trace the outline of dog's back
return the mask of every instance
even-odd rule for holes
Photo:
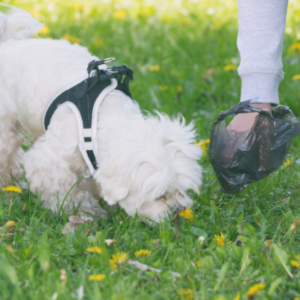
[[[86,74],[86,67],[89,62],[96,58],[89,53],[86,48],[76,45],[71,45],[68,41],[47,39],[29,38],[44,26],[34,19],[28,12],[18,9],[7,16],[0,12],[0,91],[1,95],[0,102],[23,126],[26,130],[30,131],[32,135],[37,137],[43,132],[42,121],[44,111],[50,99],[57,91]]]

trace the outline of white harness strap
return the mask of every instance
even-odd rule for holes
[[[71,102],[66,102],[69,107],[71,108],[75,115],[78,124],[79,134],[79,141],[78,145],[84,159],[89,169],[91,177],[95,174],[96,171],[87,153],[87,150],[92,150],[94,154],[97,161],[99,160],[97,156],[98,152],[97,141],[97,119],[100,106],[106,96],[112,91],[116,88],[118,83],[116,79],[112,78],[111,81],[111,85],[106,87],[100,94],[95,102],[92,114],[92,127],[88,129],[84,128],[83,125],[82,118],[77,107]]]

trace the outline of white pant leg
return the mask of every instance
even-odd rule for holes
[[[239,28],[237,43],[240,54],[241,60],[238,72],[242,80],[241,101],[251,100],[252,103],[268,103],[279,104],[278,89],[279,84],[283,78],[282,63],[281,59],[283,38],[285,28],[287,5],[289,0],[238,0]]]

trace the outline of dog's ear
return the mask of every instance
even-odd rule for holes
[[[116,204],[117,202],[122,200],[127,196],[129,192],[129,188],[128,186],[120,176],[116,176],[115,174],[109,174],[109,173],[98,170],[95,175],[95,180],[101,185],[101,189],[102,195],[105,201],[110,205]]]

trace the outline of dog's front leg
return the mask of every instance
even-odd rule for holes
[[[87,167],[78,148],[78,139],[77,124],[72,112],[68,114],[67,107],[62,107],[53,119],[46,133],[37,140],[33,146],[24,156],[24,166],[31,190],[36,193],[41,194],[45,207],[55,211],[59,210],[61,206],[70,213],[75,211],[84,212],[88,214],[102,219],[106,217],[106,213],[101,207],[98,200],[100,194],[88,183],[87,179],[81,177],[87,173]]]
[[[78,170],[75,170],[70,163],[70,161],[78,166],[80,163],[80,153],[76,153],[71,156],[62,157],[48,144],[46,139],[42,136],[34,145],[24,156],[24,164],[26,175],[30,185],[30,189],[36,193],[41,194],[42,200],[44,200],[44,207],[56,211],[60,210],[61,205],[66,212],[70,213],[79,212],[83,212],[89,215],[102,219],[106,217],[106,213],[99,204],[98,199],[95,198],[89,190],[89,186],[85,184],[85,178],[81,178],[78,174]]]

